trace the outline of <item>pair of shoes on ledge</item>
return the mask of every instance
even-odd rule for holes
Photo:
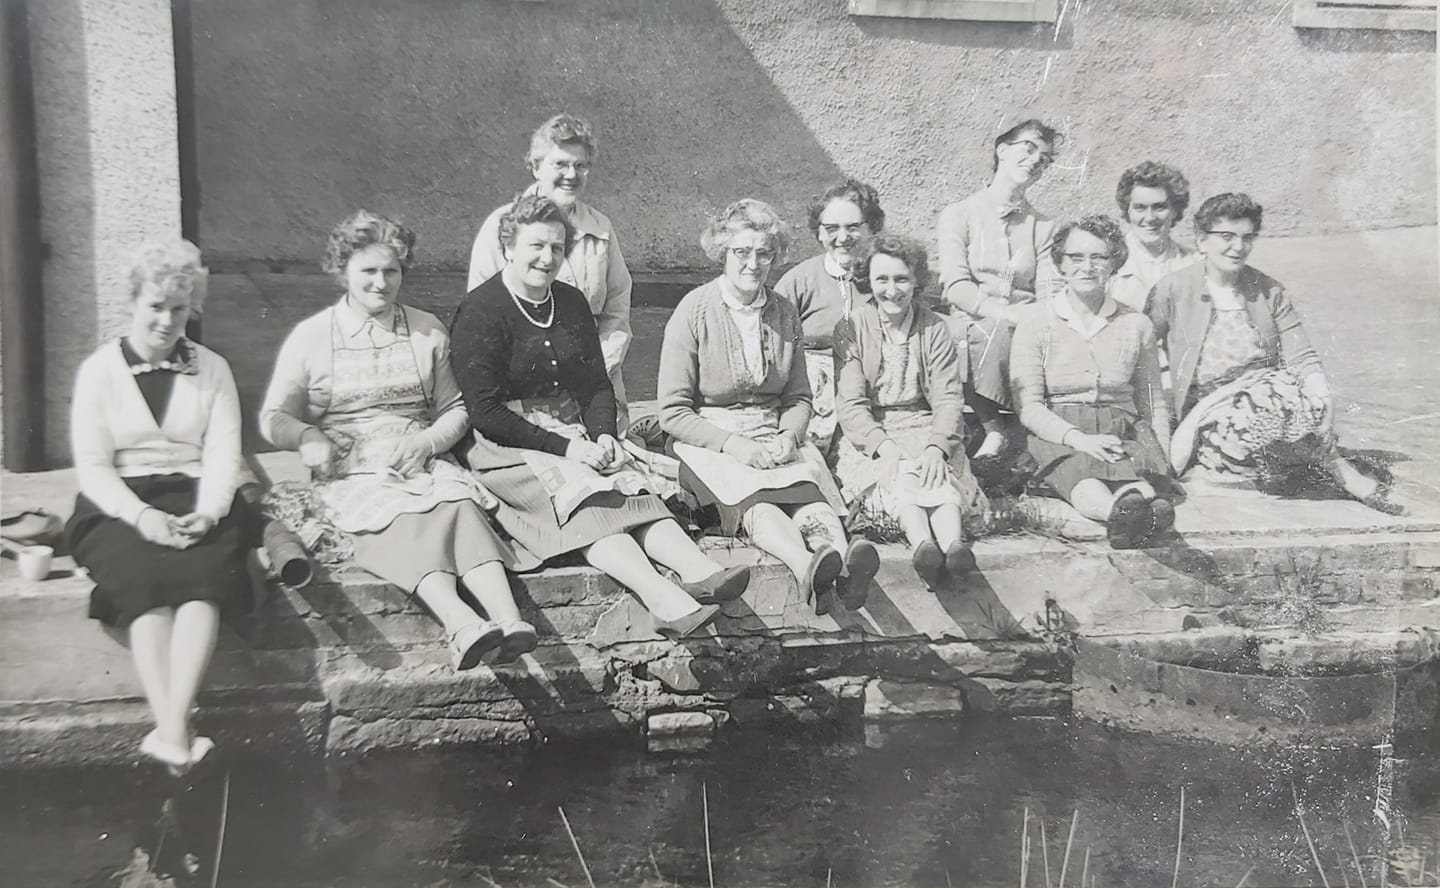
[[[968,543],[961,541],[954,542],[944,550],[933,540],[926,539],[912,553],[912,565],[919,577],[931,591],[937,591],[944,586],[947,579],[956,580],[977,567],[973,551]]]
[[[801,585],[818,616],[832,612],[837,601],[852,611],[864,606],[868,597],[868,588],[880,566],[879,553],[872,542],[862,539],[851,540],[843,559],[833,545],[821,545],[813,554]]]
[[[461,627],[452,634],[449,641],[455,669],[459,671],[467,671],[476,667],[494,652],[493,662],[498,665],[513,662],[523,654],[534,650],[538,643],[538,635],[533,625],[522,620],[500,622],[496,623],[483,619]]]

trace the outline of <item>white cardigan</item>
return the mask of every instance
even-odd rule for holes
[[[228,514],[241,476],[241,433],[239,401],[233,375],[224,357],[192,341],[198,368],[197,375],[177,375],[162,425],[158,426],[121,352],[119,339],[103,345],[82,363],[77,374],[71,414],[71,443],[80,491],[105,513],[135,525],[146,505],[121,479],[179,472],[199,479],[195,510],[218,521]]]

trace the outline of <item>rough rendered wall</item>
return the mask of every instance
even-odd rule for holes
[[[122,332],[130,316],[125,279],[129,255],[137,244],[154,237],[179,236],[180,204],[171,4],[166,0],[47,0],[29,5],[42,205],[42,236],[50,251],[44,267],[46,360],[47,453],[54,462],[68,459],[68,414],[75,368],[99,341]]]
[[[585,115],[597,126],[603,153],[592,183],[593,201],[615,219],[632,264],[655,268],[704,267],[696,241],[703,211],[747,193],[777,202],[798,223],[808,196],[841,173],[862,176],[881,188],[895,228],[928,235],[940,207],[982,185],[989,172],[988,141],[1000,128],[1031,114],[1055,121],[1070,135],[1059,163],[1033,197],[1055,214],[1111,209],[1115,178],[1126,165],[1150,156],[1172,160],[1190,174],[1198,197],[1223,189],[1248,189],[1266,205],[1273,232],[1314,233],[1435,223],[1434,34],[1295,30],[1285,0],[1112,0],[1070,3],[1060,27],[848,17],[844,0],[441,0],[402,4],[387,0],[194,0],[203,245],[214,259],[316,262],[328,226],[358,205],[399,214],[419,227],[425,264],[462,268],[483,214],[527,180],[518,159],[532,126],[561,108]]]

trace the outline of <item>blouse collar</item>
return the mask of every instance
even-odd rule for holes
[[[757,298],[747,305],[740,298],[738,293],[729,279],[722,276],[720,280],[720,295],[727,308],[733,311],[742,312],[758,313],[764,309],[768,301],[768,292],[762,287],[761,291]]]
[[[1119,304],[1107,295],[1096,315],[1086,326],[1086,321],[1079,316],[1070,300],[1068,291],[1059,291],[1052,298],[1052,309],[1059,319],[1086,339],[1092,339],[1112,321],[1119,311]]]
[[[120,340],[121,351],[131,373],[137,376],[145,373],[163,371],[187,375],[198,375],[198,365],[195,350],[190,342],[182,336],[171,353],[167,358],[154,362],[146,362],[136,353],[126,337]]]
[[[354,338],[369,326],[376,326],[394,334],[401,306],[396,302],[391,311],[377,316],[371,316],[351,305],[347,296],[342,295],[335,307],[335,314],[341,333],[348,338]]]
[[[840,282],[850,282],[853,278],[853,271],[841,268],[828,253],[823,254],[823,262],[825,270],[829,276]]]

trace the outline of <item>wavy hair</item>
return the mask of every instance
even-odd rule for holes
[[[1197,235],[1203,235],[1219,219],[1248,219],[1252,221],[1257,233],[1261,230],[1263,218],[1263,207],[1248,195],[1243,193],[1222,193],[1206,200],[1196,212],[1194,219]]]
[[[767,202],[751,198],[743,198],[736,201],[714,216],[701,234],[700,245],[707,256],[714,261],[722,261],[724,252],[735,235],[744,230],[754,230],[766,235],[776,253],[774,264],[778,265],[783,262],[792,241],[790,227]]]
[[[870,277],[870,262],[876,255],[887,255],[904,262],[908,267],[915,284],[914,294],[918,297],[930,283],[930,273],[927,250],[918,240],[897,234],[883,234],[863,240],[854,265],[854,283],[860,292],[868,294],[872,292]]]
[[[1122,218],[1129,222],[1129,203],[1135,186],[1159,188],[1164,190],[1173,215],[1172,224],[1177,223],[1182,219],[1191,199],[1188,180],[1178,169],[1162,163],[1148,160],[1123,171],[1116,189],[1116,199]]]
[[[992,171],[998,170],[998,151],[1001,146],[1015,142],[1023,135],[1031,134],[1048,143],[1052,146],[1052,151],[1057,150],[1064,137],[1056,129],[1037,119],[1032,118],[1019,122],[999,135],[993,140],[991,153]]]
[[[157,289],[166,296],[183,293],[188,296],[192,313],[199,314],[203,308],[209,271],[203,264],[201,252],[196,245],[186,239],[148,241],[136,248],[131,257],[128,272],[129,299],[133,301],[138,298],[147,285]]]
[[[1057,268],[1060,267],[1062,258],[1069,235],[1075,231],[1082,231],[1106,242],[1111,252],[1109,276],[1113,276],[1125,263],[1128,258],[1128,248],[1125,242],[1124,232],[1115,220],[1107,216],[1098,214],[1085,217],[1075,221],[1065,223],[1057,227],[1051,245],[1051,258]]]
[[[863,221],[868,225],[872,234],[879,234],[883,229],[885,221],[885,212],[881,207],[878,192],[872,186],[854,179],[847,179],[842,182],[831,186],[812,200],[808,210],[808,224],[812,234],[818,236],[821,216],[832,201],[843,199],[853,203],[861,212]]]
[[[526,160],[527,169],[533,169],[535,164],[542,160],[551,149],[560,145],[577,144],[585,148],[589,160],[593,165],[598,155],[598,147],[592,131],[588,123],[579,117],[566,113],[560,113],[547,120],[532,133]]]
[[[361,209],[337,224],[330,234],[322,266],[324,271],[343,279],[348,260],[356,253],[371,246],[386,246],[393,251],[402,270],[407,272],[413,262],[414,248],[417,238],[412,230],[389,218]]]
[[[565,254],[569,253],[574,243],[575,229],[563,210],[550,198],[532,193],[522,193],[516,197],[510,206],[499,218],[498,237],[502,247],[513,248],[520,228],[526,225],[541,223],[558,223],[563,227]]]

